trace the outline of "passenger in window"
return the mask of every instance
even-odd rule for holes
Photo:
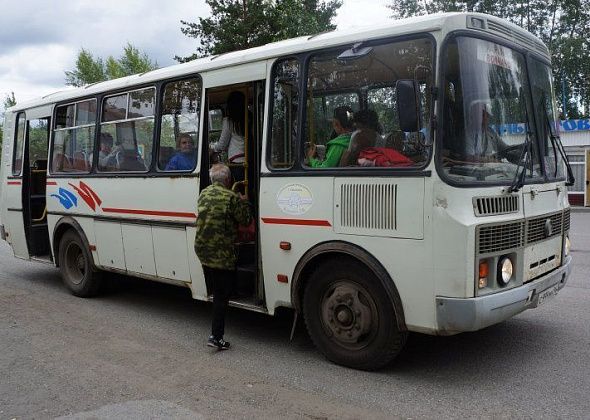
[[[321,168],[338,167],[343,154],[349,147],[353,126],[353,113],[351,108],[347,106],[335,108],[332,122],[333,128],[337,136],[328,142],[326,146],[326,155],[324,160],[319,160],[317,157],[316,145],[311,145],[307,152],[309,166],[313,168]]]
[[[210,151],[218,153],[227,150],[228,164],[243,164],[245,160],[245,126],[246,128],[245,113],[246,106],[245,99],[245,95],[239,91],[232,91],[228,97],[226,105],[226,115],[222,121],[222,130],[218,141],[210,145]],[[244,169],[240,167],[231,171],[236,181],[244,179]],[[249,126],[252,126],[250,121]]]
[[[98,165],[99,169],[104,171],[115,170],[117,169],[117,154],[121,151],[121,146],[115,146],[113,149],[113,139],[110,133],[100,133],[100,139]],[[90,159],[92,162],[92,157]]]
[[[191,136],[185,133],[180,135],[179,140],[179,150],[170,160],[164,169],[168,171],[185,170],[191,170],[195,167],[196,161],[194,142]]]
[[[361,150],[371,147],[379,146],[382,141],[381,133],[382,129],[379,123],[377,113],[372,110],[367,109],[357,111],[354,115],[353,121],[355,130],[351,135],[350,144],[348,148],[342,155],[340,162],[340,166],[344,166],[357,165],[358,156]]]
[[[146,171],[147,168],[141,156],[136,149],[123,149],[122,153],[117,156],[119,165],[118,169],[121,171]]]

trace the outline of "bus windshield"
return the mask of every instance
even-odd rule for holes
[[[445,53],[444,108],[444,132],[442,149],[439,158],[444,175],[452,182],[464,183],[509,184],[524,170],[525,181],[542,176],[538,147],[534,139],[533,115],[525,55],[501,45],[480,39],[464,37],[457,37],[449,42]]]

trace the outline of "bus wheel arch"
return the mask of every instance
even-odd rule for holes
[[[81,297],[91,297],[97,294],[100,288],[101,282],[101,272],[97,271],[92,256],[87,238],[79,224],[74,219],[68,218],[60,219],[54,230],[54,248],[56,264],[60,269],[62,279],[67,288],[76,296]]]
[[[405,344],[407,333],[400,299],[394,284],[386,273],[380,273],[379,267],[384,270],[371,255],[353,245],[339,242],[322,245],[306,258],[302,258],[303,263],[298,274],[294,297],[297,311],[303,313],[308,332],[316,347],[331,361],[354,368],[366,370],[373,370],[385,366],[396,357]],[[393,317],[395,322],[388,322]]]
[[[78,222],[72,217],[67,216],[60,219],[56,224],[53,230],[53,243],[52,247],[55,263],[58,268],[60,264],[59,257],[59,245],[64,234],[69,230],[74,230],[77,234],[88,251],[90,250],[90,245],[84,231]],[[90,262],[94,270],[96,268],[91,252],[90,254]]]

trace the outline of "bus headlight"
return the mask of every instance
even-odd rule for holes
[[[570,240],[569,239],[569,235],[567,235],[565,241],[565,256],[568,256],[570,252],[571,244]]]
[[[504,257],[499,260],[498,266],[498,274],[497,279],[500,286],[505,286],[509,283],[513,276],[513,264],[509,257]]]

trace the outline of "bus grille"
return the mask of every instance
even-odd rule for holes
[[[542,240],[562,234],[561,233],[562,224],[563,220],[562,213],[558,213],[550,216],[543,216],[534,218],[527,221],[527,244],[533,243]],[[545,225],[547,220],[550,220],[551,226],[551,234],[547,236],[545,230]]]
[[[529,219],[504,224],[482,225],[478,227],[476,231],[477,239],[477,250],[478,254],[491,253],[508,250],[532,244],[550,238],[560,235],[569,229],[570,225],[570,210],[566,209],[565,211],[547,215],[539,216]],[[551,234],[547,236],[545,226],[547,220],[550,220],[551,226]]]
[[[474,208],[476,216],[484,216],[504,214],[518,212],[519,208],[518,195],[511,195],[509,196],[481,197],[474,198]]]
[[[500,225],[482,226],[479,229],[478,254],[491,253],[523,246],[524,230],[524,222],[520,221],[512,223]]]
[[[343,184],[341,187],[341,226],[368,229],[393,230],[397,229],[396,212],[397,184]]]

